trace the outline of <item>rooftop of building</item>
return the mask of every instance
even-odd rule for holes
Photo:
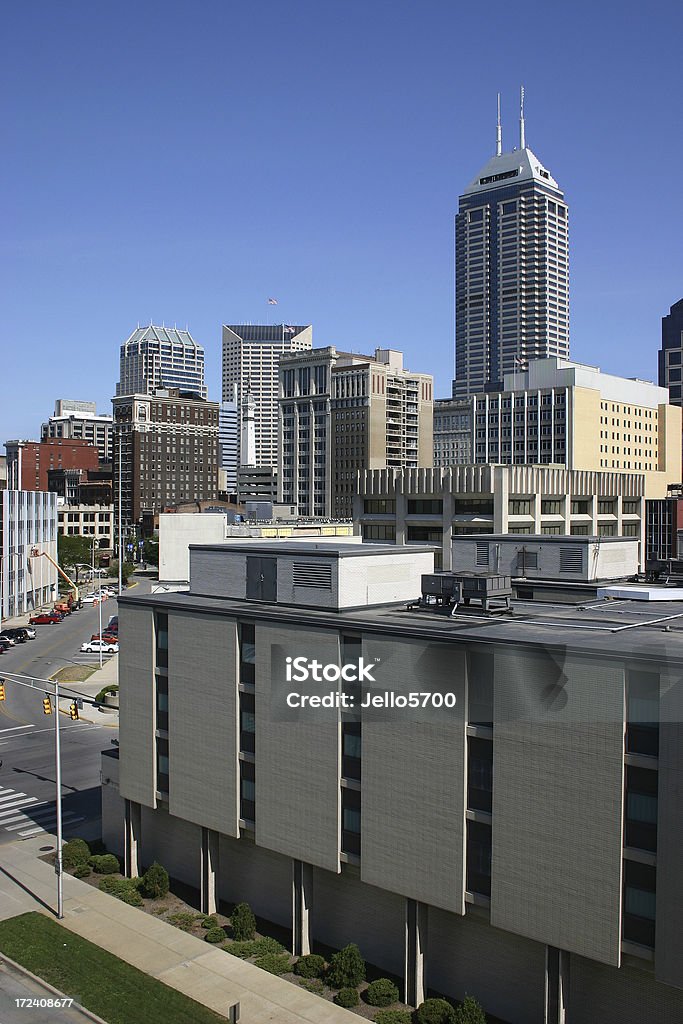
[[[546,168],[529,148],[525,147],[493,156],[481,169],[462,194],[468,196],[518,184],[528,181],[532,181],[551,189],[562,195],[559,185]]]
[[[274,556],[280,554],[297,556],[302,554],[308,558],[318,557],[328,559],[354,557],[387,556],[387,545],[381,544],[336,543],[333,545],[327,542],[301,541],[293,543],[265,541],[261,544],[255,540],[245,544],[233,543],[229,545],[221,544],[204,544],[190,545],[191,550],[213,550],[219,552],[257,554]],[[429,546],[405,545],[392,545],[389,552],[392,559],[399,555],[422,553],[433,553],[434,548]]]
[[[165,343],[173,345],[179,345],[203,352],[203,347],[196,342],[187,329],[183,330],[173,327],[150,325],[146,327],[137,327],[122,346],[122,351],[128,347],[145,342],[152,342]]]
[[[281,324],[260,325],[256,324],[224,324],[222,329],[231,331],[239,339],[245,342],[266,343],[272,343],[290,340],[296,337],[304,331],[311,329],[311,325],[297,325],[281,323]]]

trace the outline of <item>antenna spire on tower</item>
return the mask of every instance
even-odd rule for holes
[[[500,100],[500,92],[497,95],[497,123],[496,146],[496,156],[502,156],[502,132],[501,123]]]
[[[525,134],[524,102],[524,88],[523,84],[520,88],[520,149],[526,149]]]

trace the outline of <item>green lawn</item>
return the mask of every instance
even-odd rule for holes
[[[111,1024],[193,1024],[226,1024],[224,1018],[64,928],[55,921],[41,914],[33,912],[0,922],[0,950],[17,962]]]

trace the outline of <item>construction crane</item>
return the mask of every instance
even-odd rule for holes
[[[77,586],[68,576],[58,564],[47,552],[43,551],[36,547],[31,547],[31,558],[44,557],[56,568],[59,574],[63,577],[73,590],[74,594],[74,602],[78,602],[79,598],[79,591]]]

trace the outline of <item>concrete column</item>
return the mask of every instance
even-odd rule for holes
[[[127,877],[138,877],[140,872],[140,852],[139,848],[141,837],[141,804],[127,799],[125,800],[124,823],[124,872]]]
[[[405,905],[405,938],[404,1001],[411,1005],[418,1006],[425,1000],[426,994],[425,967],[425,955],[427,939],[427,905],[411,899],[406,898]]]
[[[509,484],[511,467],[501,466],[491,466],[491,472],[494,506],[494,515],[493,530],[494,534],[508,533],[509,491]]]
[[[405,518],[407,514],[407,497],[403,490],[405,479],[404,475],[395,477],[395,492],[396,514],[395,519],[396,535],[395,544],[400,545],[405,544],[406,530],[406,523]]]
[[[298,860],[292,860],[293,875],[292,896],[293,901],[292,910],[292,950],[294,955],[300,956],[309,954],[311,950],[309,913],[312,904],[313,886],[313,869],[311,865]]]
[[[450,482],[448,487],[442,490],[443,505],[442,524],[442,568],[445,570],[452,570],[452,534],[455,500],[452,488]],[[449,482],[452,478],[450,473],[448,476]]]
[[[617,505],[616,504],[617,512],[617,535],[620,536],[622,535],[623,527],[623,499],[622,495],[618,495],[616,499]]]
[[[567,1024],[567,1010],[569,994],[569,952],[554,947],[546,946],[544,1024]]]
[[[201,850],[200,859],[201,881],[201,912],[208,915],[216,913],[218,908],[218,888],[217,884],[219,852],[219,834],[214,830],[202,827],[201,832]]]

